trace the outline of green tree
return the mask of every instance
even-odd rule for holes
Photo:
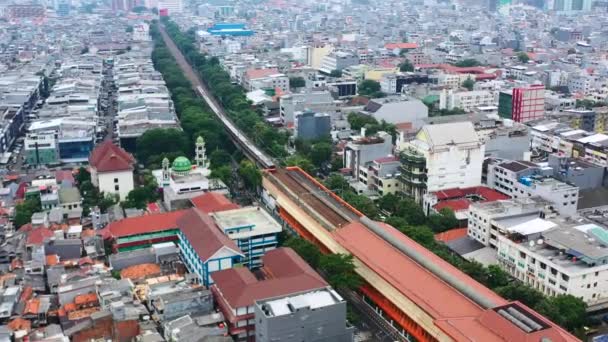
[[[295,166],[299,167],[306,172],[313,175],[316,169],[315,166],[310,159],[300,154],[294,154],[286,159],[285,161],[285,165],[288,166]]]
[[[529,62],[530,58],[528,54],[524,52],[519,52],[517,55],[518,60],[522,63],[524,63],[524,64]]]
[[[209,157],[210,164],[212,169],[228,166],[230,169],[230,165],[232,161],[232,159],[229,153],[224,150],[219,150],[219,149],[212,152]]]
[[[132,33],[134,30],[133,26],[131,25],[127,26],[127,27],[125,31],[128,33]]]
[[[247,160],[243,160],[239,165],[238,172],[239,176],[242,178],[247,188],[253,191],[257,191],[258,188],[261,184],[262,180],[262,176],[259,170],[252,162]]]
[[[413,72],[414,70],[414,66],[409,60],[405,60],[404,62],[400,64],[399,68],[401,72]]]
[[[543,294],[540,292],[527,285],[519,283],[512,283],[505,286],[499,287],[494,289],[496,293],[507,299],[512,300],[518,300],[530,307],[535,308],[544,298]]]
[[[347,115],[347,120],[352,130],[356,130],[357,131],[361,129],[362,127],[366,127],[368,125],[377,125],[378,123],[376,119],[369,115],[353,112],[352,112]]]
[[[156,193],[156,189],[148,186],[144,186],[140,187],[137,187],[130,191],[127,196],[126,200],[121,204],[125,208],[130,208],[145,209],[148,203],[152,203],[158,199],[158,194]]]
[[[462,86],[468,90],[470,91],[473,90],[475,82],[471,77],[470,77],[463,81]]]
[[[289,80],[289,84],[290,88],[299,88],[304,87],[306,86],[306,82],[304,78],[302,77],[290,77]]]
[[[88,181],[89,182],[91,181],[91,177],[90,173],[86,168],[81,166],[75,176],[75,180],[78,185],[83,184],[83,183]]]
[[[337,289],[350,289],[354,290],[359,288],[362,284],[362,281],[360,277],[355,271],[355,267],[352,255],[338,254],[328,254],[321,257],[319,264],[319,268],[322,269],[327,279],[331,286]]]
[[[369,197],[361,195],[356,194],[352,191],[348,191],[342,195],[343,199],[355,208],[361,212],[365,215],[372,219],[377,219],[379,216],[379,211],[377,207]]]
[[[390,213],[392,213],[396,211],[399,200],[399,197],[394,194],[390,193],[383,196],[379,199],[378,199],[377,203],[380,209],[384,210]]]
[[[21,203],[16,205],[15,207],[14,226],[18,228],[22,226],[31,222],[31,218],[34,213],[41,211],[41,206],[39,198],[30,198]]]
[[[396,212],[393,213],[394,215],[402,217],[411,225],[416,226],[423,225],[426,221],[426,217],[422,209],[417,203],[410,199],[403,199],[398,203]]]
[[[454,63],[455,66],[460,67],[473,67],[482,65],[480,62],[475,59],[465,59]]]
[[[373,94],[380,92],[381,87],[379,82],[372,80],[366,79],[368,80],[363,80],[359,85],[358,87],[359,95],[367,96],[371,96]]]
[[[136,140],[136,147],[138,160],[143,162],[147,165],[149,165],[151,161],[151,157],[170,153],[187,156],[187,155],[191,154],[192,147],[190,145],[189,139],[183,131],[173,128],[166,129],[160,128],[156,128],[147,131]]]
[[[489,288],[494,289],[498,287],[506,286],[509,281],[509,275],[504,271],[497,265],[489,265],[487,269],[487,282],[486,284]]]
[[[339,195],[345,191],[347,191],[351,188],[348,182],[342,175],[336,173],[332,173],[325,181],[325,186],[332,191],[338,193]]]
[[[572,331],[585,325],[587,321],[586,305],[582,300],[571,295],[562,295],[564,294],[553,297],[545,297],[536,308],[539,312],[559,325],[570,331]]]
[[[321,258],[321,254],[318,248],[313,244],[308,241],[301,238],[294,237],[290,237],[284,244],[285,247],[290,247],[312,267],[318,269]]]
[[[337,70],[332,70],[329,75],[330,77],[334,77],[337,78],[342,77],[342,72],[343,71],[335,69]]]
[[[333,151],[333,147],[331,143],[326,142],[322,141],[313,145],[310,152],[310,157],[311,161],[316,167],[320,167],[324,164],[330,161],[332,156]]]
[[[229,184],[232,178],[232,170],[231,166],[227,165],[223,165],[218,167],[213,167],[213,168],[210,175],[211,178],[216,178],[221,180],[225,184]]]

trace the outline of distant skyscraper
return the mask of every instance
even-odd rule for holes
[[[572,12],[589,11],[591,10],[592,0],[553,0],[553,7],[548,9],[558,12]]]
[[[58,16],[69,16],[70,14],[71,5],[71,1],[69,0],[56,0],[55,3],[55,10]]]

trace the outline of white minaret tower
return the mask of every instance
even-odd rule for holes
[[[206,168],[208,167],[207,162],[206,152],[204,139],[200,136],[196,139],[195,152],[195,161],[198,168]]]
[[[162,161],[162,185],[163,187],[169,185],[170,183],[170,175],[169,162],[168,158],[165,157]]]

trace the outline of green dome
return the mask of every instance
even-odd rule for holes
[[[175,159],[172,164],[172,170],[175,172],[187,172],[191,170],[191,163],[186,157],[180,156]]]

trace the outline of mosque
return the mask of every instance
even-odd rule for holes
[[[163,199],[164,205],[167,210],[173,210],[183,208],[189,206],[190,199],[198,196],[206,192],[218,192],[224,194],[228,194],[228,188],[220,179],[210,178],[211,172],[207,158],[204,139],[199,136],[195,143],[195,156],[193,165],[189,159],[183,156],[176,157],[171,164],[166,157],[162,162],[162,168],[159,170],[154,170],[153,174],[156,178],[159,185],[163,190]]]

